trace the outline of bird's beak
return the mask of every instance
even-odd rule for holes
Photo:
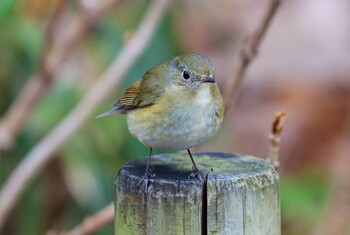
[[[203,79],[202,80],[203,83],[215,83],[216,82],[214,78],[210,76],[209,76],[207,77],[206,77]]]

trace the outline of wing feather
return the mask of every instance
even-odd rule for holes
[[[159,73],[159,71],[166,71],[167,63],[163,63],[156,66],[146,72],[142,79],[134,83],[128,88],[120,99],[116,102],[115,106],[122,110],[126,111],[135,109],[145,107],[152,105],[157,102],[158,98],[164,93],[164,83],[162,86],[159,82],[168,80],[160,78],[160,76],[166,76],[162,73]],[[159,69],[160,67],[164,67],[163,69]]]
[[[136,81],[138,82],[133,83],[125,92],[123,96],[116,102],[115,106],[119,107],[122,109],[126,110],[130,110],[136,108],[137,108],[137,100],[139,96],[139,89],[141,81]]]

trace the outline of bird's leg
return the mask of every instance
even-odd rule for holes
[[[151,161],[152,151],[152,147],[150,147],[150,151],[148,159],[146,168],[144,177],[148,178],[155,177],[155,173],[154,175],[152,168],[151,167]]]
[[[194,161],[194,160],[190,151],[190,149],[187,149],[189,155],[192,163],[193,165],[193,170],[191,174],[190,173],[189,178],[196,177],[200,180],[203,181],[204,177],[203,179],[203,175],[202,172],[200,172]]]
[[[150,151],[145,172],[143,177],[141,179],[139,183],[138,182],[138,186],[141,185],[144,180],[145,183],[144,188],[144,192],[147,193],[148,184],[148,180],[153,177],[155,177],[155,174],[154,174],[152,169],[151,166],[152,147],[151,146]]]

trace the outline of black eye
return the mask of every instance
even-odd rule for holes
[[[184,70],[182,75],[185,80],[189,79],[190,77],[190,75],[188,71]]]

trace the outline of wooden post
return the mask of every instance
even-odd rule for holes
[[[273,166],[263,160],[254,157],[225,153],[201,153],[193,155],[199,169],[204,173],[208,172],[206,180],[202,183],[197,179],[188,179],[191,169],[191,163],[187,154],[179,154],[159,155],[152,157],[152,164],[156,178],[150,180],[147,195],[143,190],[143,185],[138,185],[146,166],[146,159],[132,161],[124,165],[119,172],[116,179],[115,224],[115,235],[140,235],[144,234],[155,235],[211,234],[239,235],[280,235],[280,229],[279,177]]]

